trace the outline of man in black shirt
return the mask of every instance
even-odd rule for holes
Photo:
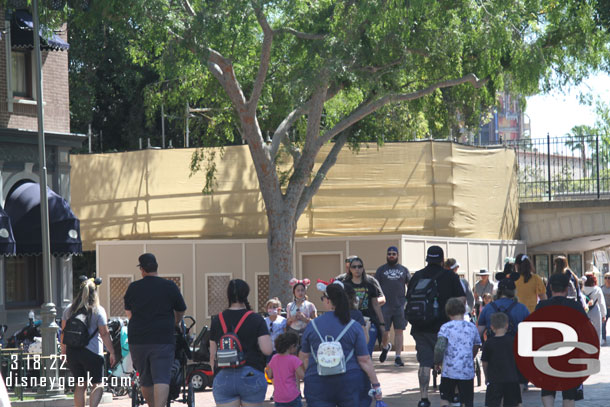
[[[444,253],[441,247],[437,246],[428,247],[426,260],[427,266],[423,269],[416,272],[408,283],[407,294],[407,305],[410,301],[415,302],[413,294],[416,289],[425,284],[425,280],[435,281],[437,294],[434,308],[438,310],[436,318],[420,322],[411,321],[411,332],[416,344],[416,353],[419,366],[418,376],[421,399],[416,407],[431,407],[428,398],[428,390],[431,370],[434,365],[434,349],[437,339],[437,335],[442,325],[450,320],[444,311],[447,302],[450,298],[457,297],[465,303],[466,299],[464,291],[457,274],[449,270],[445,270],[442,266],[444,258]]]
[[[536,310],[547,306],[560,305],[572,308],[588,316],[580,302],[568,297],[568,288],[570,284],[570,275],[561,273],[554,273],[549,279],[549,284],[552,293],[552,297],[548,299],[540,301],[536,306]],[[563,402],[563,407],[574,407],[577,396],[578,387],[563,391],[562,390]],[[541,389],[541,393],[542,403],[544,407],[552,407],[554,404],[556,391]]]
[[[181,321],[186,309],[186,305],[178,288],[174,282],[158,276],[158,266],[155,256],[149,253],[145,253],[139,257],[139,262],[138,266],[141,272],[142,279],[131,283],[128,288],[124,297],[125,310],[129,319],[128,336],[130,351],[134,365],[140,375],[142,394],[150,407],[162,407],[166,405],[169,393],[170,374],[175,352],[175,326]]]

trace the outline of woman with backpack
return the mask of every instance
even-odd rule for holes
[[[350,316],[350,306],[341,282],[336,281],[328,285],[321,299],[328,312],[313,320],[307,327],[303,335],[299,355],[305,367],[304,392],[308,407],[352,407],[360,405],[365,393],[368,397],[369,388],[362,388],[365,374],[372,384],[372,392],[377,400],[381,400],[381,389],[367,347],[362,328]]]
[[[100,384],[104,375],[104,361],[103,350],[105,346],[109,353],[111,368],[115,363],[115,356],[114,349],[107,325],[107,316],[105,310],[99,303],[97,285],[101,284],[101,280],[91,278],[82,281],[78,294],[74,302],[66,308],[62,316],[62,339],[61,352],[66,355],[66,362],[68,367],[75,379],[74,398],[74,407],[85,407],[85,395],[87,388],[87,376],[91,377],[92,386],[90,396],[90,406],[97,407],[103,394],[103,388]],[[84,381],[85,385],[79,385],[79,379]]]
[[[606,320],[606,305],[604,296],[602,291],[598,284],[597,277],[592,273],[587,272],[585,275],[586,280],[584,283],[583,293],[588,299],[588,316],[596,331],[601,345],[602,341],[602,322]]]
[[[252,311],[248,301],[249,287],[245,281],[238,279],[230,280],[227,288],[228,308],[212,319],[210,334],[210,365],[215,367],[216,374],[213,384],[213,396],[217,406],[235,407],[245,405],[253,407],[262,405],[266,395],[267,383],[264,373],[266,357],[272,354],[273,347],[268,329],[263,317]]]

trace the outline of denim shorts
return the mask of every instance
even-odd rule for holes
[[[302,400],[300,395],[293,400],[289,402],[284,403],[280,402],[275,402],[275,407],[302,407]]]
[[[317,375],[306,376],[304,380],[304,393],[308,407],[356,407],[360,405],[360,396],[362,391],[363,381],[362,375],[365,374],[359,369],[354,369],[342,374],[322,377]]]
[[[264,373],[250,366],[245,366],[240,368],[225,368],[220,370],[213,382],[213,395],[214,399],[217,404],[225,404],[233,402],[238,399],[244,402],[254,404],[262,403],[266,397],[267,383]]]

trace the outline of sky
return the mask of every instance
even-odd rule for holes
[[[526,115],[530,118],[532,138],[543,138],[548,132],[552,137],[562,136],[569,132],[573,126],[582,124],[593,125],[595,121],[594,106],[587,106],[579,104],[579,93],[589,93],[602,98],[606,103],[610,103],[610,76],[604,73],[591,76],[577,87],[573,87],[564,92],[552,92],[548,94],[536,95],[527,99]]]

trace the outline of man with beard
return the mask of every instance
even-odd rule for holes
[[[385,324],[385,330],[389,332],[393,324],[394,327],[395,337],[395,365],[400,367],[404,365],[401,356],[404,338],[403,334],[407,324],[404,313],[406,286],[410,279],[410,274],[407,268],[398,263],[398,248],[394,246],[390,246],[387,250],[387,262],[378,268],[375,274],[376,279],[378,280],[385,295],[386,301],[382,308]],[[385,361],[388,353],[391,348],[391,344],[389,343],[382,351],[379,359],[382,364]]]

